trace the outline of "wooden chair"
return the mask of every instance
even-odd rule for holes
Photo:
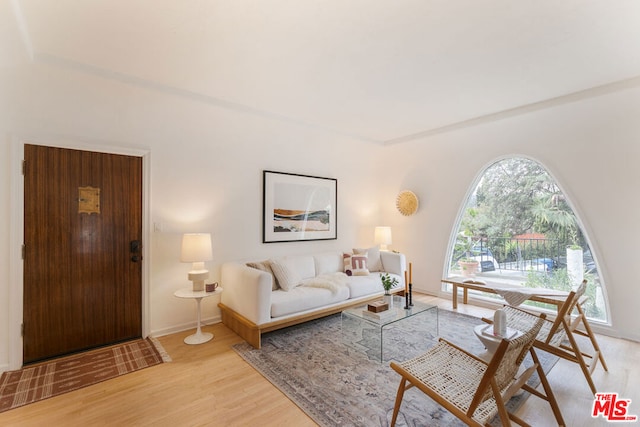
[[[507,411],[505,403],[521,388],[549,402],[558,425],[565,425],[560,410],[532,345],[544,321],[544,316],[531,316],[534,320],[529,328],[520,336],[509,340],[503,338],[489,363],[443,339],[439,340],[438,344],[422,355],[401,363],[391,362],[391,367],[402,376],[397,393],[391,426],[395,425],[405,390],[416,387],[468,425],[473,426],[487,425],[498,413],[503,426],[509,426],[511,421],[521,425],[528,425],[524,421]],[[544,389],[544,394],[529,386],[525,383],[534,372],[537,372]],[[533,365],[525,370],[516,378],[520,366],[528,351],[532,355]]]
[[[546,318],[534,345],[535,347],[567,360],[578,364],[584,375],[593,394],[597,392],[592,378],[592,374],[599,360],[604,370],[609,371],[594,334],[580,305],[580,301],[585,291],[587,282],[585,279],[575,291],[570,292],[564,303],[559,309],[554,322]],[[504,306],[507,318],[507,327],[520,330],[529,328],[531,324],[531,314],[521,309],[509,306]],[[590,339],[593,349],[593,353],[589,354],[582,351],[579,346],[575,335],[580,335]],[[490,323],[489,319],[482,319]],[[579,328],[582,324],[583,329]]]

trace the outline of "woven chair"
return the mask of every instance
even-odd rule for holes
[[[565,425],[560,410],[532,345],[544,321],[544,315],[538,316],[530,315],[533,319],[531,327],[524,331],[523,335],[509,340],[503,339],[489,362],[488,362],[441,338],[438,344],[420,356],[401,363],[391,362],[391,367],[402,376],[397,393],[391,426],[395,425],[402,402],[405,390],[416,387],[468,425],[473,426],[487,425],[498,413],[503,426],[510,426],[512,421],[522,425],[527,425],[524,421],[507,411],[505,403],[521,388],[549,402],[558,425]],[[537,372],[544,389],[544,394],[525,383],[534,372]],[[516,377],[527,352],[532,356],[533,364]]]
[[[594,334],[580,305],[580,301],[585,291],[587,282],[585,279],[575,291],[570,292],[563,305],[559,308],[555,320],[546,319],[534,344],[536,348],[546,351],[552,354],[575,363],[579,365],[593,394],[597,392],[592,376],[598,361],[602,364],[604,370],[609,371]],[[509,306],[503,308],[506,313],[508,328],[522,330],[531,327],[531,314],[521,309]],[[576,339],[575,335],[580,335],[590,339],[594,352],[590,354],[581,350]],[[490,319],[482,319],[490,323]]]

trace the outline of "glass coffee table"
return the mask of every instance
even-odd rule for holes
[[[389,308],[390,312],[378,319],[373,319],[366,314],[367,304],[350,308],[342,311],[341,318],[342,335],[343,343],[351,348],[364,352],[369,358],[383,362],[387,360],[405,360],[411,357],[416,356],[427,350],[433,344],[432,340],[438,336],[438,306],[418,302],[414,302],[410,309],[405,309],[405,298],[394,295],[393,306]]]

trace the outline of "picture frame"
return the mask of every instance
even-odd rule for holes
[[[263,243],[326,240],[337,239],[337,179],[264,170],[263,175]]]

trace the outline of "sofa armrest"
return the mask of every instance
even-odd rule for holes
[[[221,302],[231,309],[258,325],[271,321],[271,309],[272,275],[268,273],[245,265],[237,262],[229,262],[222,265],[221,274],[221,284],[223,288],[223,292],[221,296]]]
[[[404,286],[404,273],[407,269],[406,264],[406,259],[404,254],[395,252],[387,251],[381,251],[380,254],[382,264],[385,272],[392,273],[400,276],[402,281],[401,285]]]

